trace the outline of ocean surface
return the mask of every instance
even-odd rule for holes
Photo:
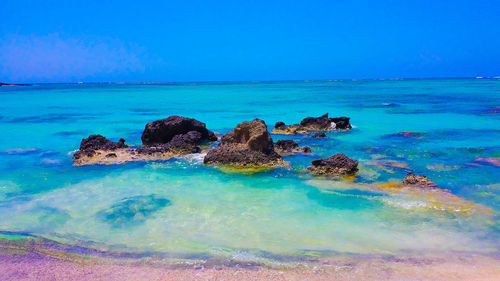
[[[117,252],[188,257],[216,256],[249,260],[319,256],[340,253],[365,254],[382,254],[446,252],[500,253],[500,79],[432,79],[428,80],[379,80],[222,83],[119,84],[45,84],[22,87],[0,87],[0,235],[31,234],[67,244]],[[123,136],[128,144],[141,145],[140,137],[146,123],[173,115],[195,118],[205,123],[210,130],[224,134],[241,122],[258,118],[263,119],[271,131],[275,122],[296,123],[308,116],[320,116],[327,112],[333,117],[350,116],[353,130],[328,132],[328,139],[316,139],[302,135],[290,136],[272,135],[274,140],[289,139],[311,147],[314,155],[284,156],[289,166],[255,174],[234,173],[202,165],[203,155],[195,154],[164,161],[73,167],[71,155],[79,148],[80,140],[92,134],[101,134],[115,141]],[[428,196],[384,191],[375,187],[388,182],[400,182],[409,171],[425,175],[463,202],[446,209],[432,203]],[[343,153],[360,162],[360,171],[354,178],[339,180],[312,176],[304,171],[312,160],[336,154]],[[467,204],[476,204],[484,211],[470,211]],[[394,135],[400,132],[416,132],[410,136]]]

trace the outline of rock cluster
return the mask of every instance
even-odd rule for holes
[[[259,119],[255,119],[252,121],[248,121],[238,124],[236,128],[223,136],[221,141],[217,147],[209,151],[204,159],[204,164],[219,165],[240,166],[244,167],[267,166],[278,166],[284,163],[280,155],[275,152],[273,142],[266,125],[264,121]]]
[[[427,178],[426,176],[422,175],[416,175],[412,173],[408,173],[406,177],[402,180],[402,184],[408,186],[415,186],[425,188],[432,188],[437,187],[437,184]]]
[[[324,159],[318,159],[312,161],[312,165],[306,169],[311,173],[317,175],[328,175],[335,176],[350,175],[356,173],[358,170],[358,161],[352,159],[341,153],[339,153]]]
[[[144,146],[141,148],[129,148],[121,138],[119,142],[113,142],[100,135],[92,135],[87,138],[82,140],[79,151],[73,155],[74,165],[103,164],[115,164],[133,161],[156,160],[165,160],[176,156],[200,151],[200,145],[205,142],[218,140],[214,133],[206,129],[205,124],[194,119],[177,116],[172,116],[165,119],[155,121],[147,124],[142,135],[142,139]]]
[[[343,117],[329,118],[327,113],[319,117],[308,117],[302,120],[299,124],[287,125],[283,122],[278,122],[275,124],[275,128],[271,133],[280,134],[307,134],[311,131],[321,131],[344,130],[348,130],[352,128],[348,117]]]
[[[307,146],[301,147],[294,141],[292,140],[280,140],[275,143],[274,147],[276,152],[282,155],[290,155],[304,153],[311,153],[311,148]]]
[[[73,155],[74,165],[107,164],[115,164],[133,161],[164,160],[184,154],[201,152],[200,146],[209,142],[218,140],[215,134],[207,129],[205,124],[195,119],[177,116],[171,116],[167,118],[151,122],[146,125],[141,138],[143,147],[130,147],[126,145],[124,139],[114,142],[100,135],[92,135],[82,140],[79,151]],[[304,153],[311,153],[310,147],[300,147],[294,140],[281,140],[274,143],[264,121],[259,119],[239,123],[236,128],[224,135],[217,147],[208,151],[204,159],[204,164],[247,168],[260,167],[271,168],[281,166],[285,164],[280,154],[285,155]],[[327,174],[336,175],[351,174],[357,171],[357,161],[352,160],[340,153],[324,159],[314,160],[308,170],[314,174]],[[310,131],[329,130],[336,128],[350,128],[348,117],[330,118],[326,114],[318,118],[310,117],[306,118],[299,124],[287,126],[282,122],[275,125],[279,128],[288,129],[292,128],[294,133],[301,132],[306,133]],[[313,137],[324,137],[323,133],[318,133]]]

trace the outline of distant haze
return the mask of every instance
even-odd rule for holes
[[[156,81],[234,81],[327,79],[421,77],[455,77],[500,76],[500,1],[367,1],[150,1],[146,4],[137,1],[38,1],[3,0],[0,9],[0,82],[27,83],[41,82]]]

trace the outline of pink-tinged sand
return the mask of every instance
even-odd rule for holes
[[[0,280],[165,280],[441,280],[500,280],[500,258],[492,256],[472,254],[433,255],[428,257],[416,256],[392,257],[363,257],[339,256],[294,264],[281,267],[247,266],[243,263],[230,266],[224,266],[199,262],[195,264],[153,259],[119,259],[91,257],[81,257],[66,253],[49,250],[37,249],[4,249],[0,253]]]

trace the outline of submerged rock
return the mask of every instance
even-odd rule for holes
[[[170,200],[153,194],[151,195],[135,196],[133,197],[125,198],[114,204],[110,208],[97,213],[98,217],[107,222],[116,226],[132,222],[141,222],[146,220],[148,216],[171,204]]]
[[[280,154],[283,155],[289,155],[303,153],[311,153],[311,148],[307,146],[301,147],[294,141],[292,140],[280,140],[275,143],[275,151]]]
[[[379,159],[385,157],[385,155],[376,154],[372,154],[371,157],[375,159],[364,163],[369,166],[376,166],[376,167],[389,173],[394,173],[396,169],[402,171],[406,172],[410,172],[412,170],[406,162],[390,159]]]
[[[275,152],[273,142],[266,125],[264,121],[259,119],[255,119],[252,121],[248,121],[238,124],[236,128],[223,136],[221,141],[217,147],[209,151],[204,159],[204,164],[243,166],[278,166],[284,163],[280,155]]]
[[[411,186],[416,186],[426,188],[432,188],[437,187],[437,184],[428,179],[426,176],[422,175],[415,175],[412,173],[408,173],[406,177],[402,180],[402,184],[404,185]]]
[[[318,159],[312,161],[312,165],[306,169],[311,173],[317,175],[330,175],[337,176],[355,174],[358,170],[358,161],[352,159],[341,153],[339,153],[324,159]]]
[[[486,111],[485,112],[489,114],[493,114],[500,113],[500,107],[496,107],[498,108],[491,109]]]
[[[406,139],[410,138],[419,139],[423,138],[423,134],[421,133],[415,132],[401,131],[403,132],[393,133],[395,134],[384,135],[383,138],[392,139]]]
[[[311,136],[313,138],[325,138],[327,137],[325,133],[319,132],[320,133],[316,133]]]
[[[287,126],[284,122],[277,122],[274,129],[271,133],[280,134],[307,134],[311,131],[321,131],[344,130],[348,130],[352,128],[348,117],[343,117],[329,118],[327,113],[319,117],[308,117],[304,119],[298,124],[291,125]]]
[[[495,166],[500,166],[500,157],[479,157],[474,160],[475,163],[479,165],[482,164],[490,165]]]
[[[415,132],[409,132],[403,131],[405,132],[400,132],[395,134],[395,135],[405,137],[419,137],[423,136],[419,133]]]

